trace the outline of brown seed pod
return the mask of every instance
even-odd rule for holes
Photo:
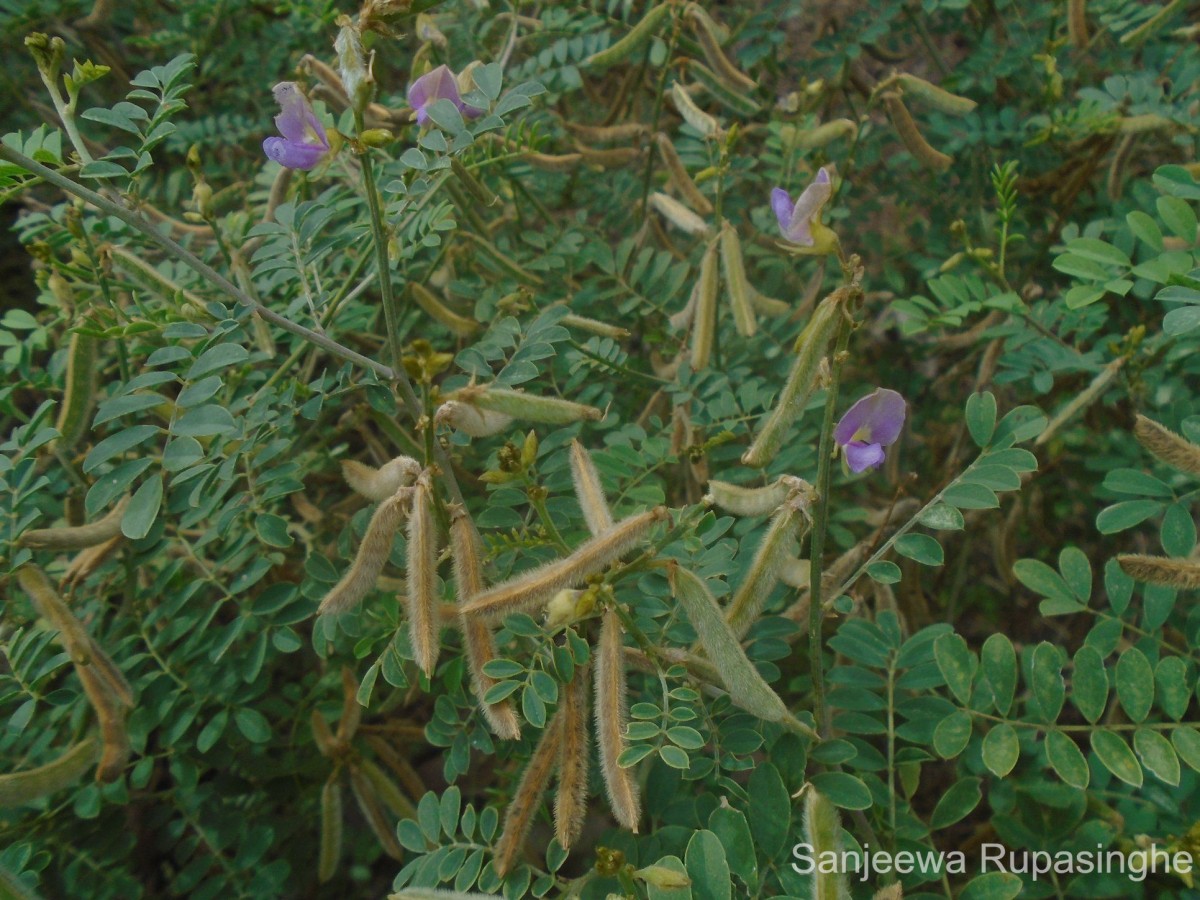
[[[1119,555],[1116,560],[1124,572],[1136,580],[1152,584],[1164,585],[1180,589],[1200,589],[1200,562],[1145,555]]]
[[[423,473],[414,487],[413,503],[408,525],[407,557],[408,609],[411,641],[417,663],[427,677],[432,677],[439,653],[439,616],[437,590],[437,561],[436,528],[432,513],[433,501],[432,484],[428,473]]]
[[[79,526],[30,530],[20,536],[19,545],[33,549],[62,550],[80,550],[96,546],[117,537],[121,536],[120,526],[122,517],[130,499],[127,494],[104,516],[94,522]]]
[[[588,671],[584,665],[575,669],[571,682],[562,688],[560,706],[555,718],[560,720],[560,747],[558,788],[555,801],[554,816],[556,836],[562,848],[569,850],[582,831],[586,809],[590,749],[587,702]]]
[[[322,601],[318,609],[318,615],[345,612],[361,601],[364,596],[372,589],[391,552],[395,535],[404,516],[412,494],[413,488],[402,488],[379,505],[372,516],[362,543],[349,569]]]
[[[713,241],[708,247],[702,259],[700,272],[695,295],[696,301],[691,342],[691,367],[693,371],[698,371],[708,366],[715,337],[718,290],[719,285],[717,244]]]
[[[953,158],[933,148],[924,137],[898,93],[894,92],[886,92],[882,98],[893,125],[903,144],[916,159],[932,171],[945,172],[953,162]]]
[[[500,837],[495,846],[495,868],[498,875],[503,877],[511,870],[523,843],[535,813],[549,784],[555,765],[558,760],[561,732],[557,715],[545,729],[522,775],[521,779],[505,813],[503,828]]]
[[[463,615],[497,618],[513,612],[532,609],[548,600],[561,589],[576,586],[627,552],[643,538],[650,527],[668,517],[666,507],[658,507],[623,520],[605,533],[586,542],[567,557],[544,565],[483,591],[463,606]]]
[[[494,733],[509,740],[520,739],[520,724],[511,700],[507,699],[491,704],[483,702],[487,691],[497,682],[483,671],[485,665],[498,656],[491,628],[482,618],[462,616],[460,622],[473,690],[479,702],[481,711]],[[457,597],[460,607],[483,590],[482,555],[479,536],[474,524],[466,510],[460,506],[451,509],[450,535]]]
[[[604,494],[599,475],[589,453],[577,440],[573,440],[569,451],[571,468],[576,495],[591,533],[597,536],[612,528],[614,523]]]
[[[631,770],[623,768],[617,762],[626,745],[624,737],[627,723],[625,661],[620,622],[616,612],[610,609],[604,613],[594,667],[595,717],[601,769],[612,812],[620,824],[636,834],[640,817],[640,800],[638,787]]]
[[[1200,446],[1185,439],[1159,423],[1142,415],[1137,415],[1134,432],[1136,439],[1157,458],[1180,471],[1195,475],[1200,475]]]

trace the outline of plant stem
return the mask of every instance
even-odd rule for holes
[[[365,151],[360,158],[364,184],[370,215],[371,225],[375,248],[379,282],[385,318],[391,367],[394,373],[402,373],[401,350],[399,345],[398,328],[399,317],[391,281],[391,272],[388,257],[388,243],[379,196],[377,190],[369,151]]]
[[[388,379],[393,377],[392,369],[366,357],[323,335],[295,323],[259,304],[207,264],[172,239],[164,235],[142,216],[65,177],[8,146],[0,146],[0,158],[19,166],[68,193],[79,198],[130,226],[161,249],[182,262],[214,286],[226,293],[251,310],[261,318],[326,350],[338,357],[354,363]]]
[[[811,538],[810,561],[809,653],[813,688],[814,716],[819,730],[824,734],[828,733],[829,725],[824,695],[822,646],[822,627],[824,612],[821,595],[823,570],[823,556],[828,522],[829,498],[832,464],[833,419],[836,407],[841,373],[852,324],[851,316],[847,307],[838,327],[835,349],[832,356],[831,377],[827,394],[818,452],[819,464],[816,488],[818,495]],[[853,277],[849,286],[857,289],[857,277]]]

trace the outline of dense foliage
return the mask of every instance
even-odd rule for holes
[[[1191,875],[1148,862],[1200,846],[1200,550],[1199,5],[1193,0],[767,0],[729,5],[655,0],[510,5],[501,0],[318,2],[0,0],[7,83],[0,189],[13,236],[0,338],[0,553],[4,598],[0,627],[0,896],[89,897],[477,896],[688,897],[1194,897]],[[805,873],[806,852],[961,853],[912,872]],[[1038,873],[1018,860],[1036,851],[1061,864]],[[1009,863],[980,869],[984,847],[1001,847]]]

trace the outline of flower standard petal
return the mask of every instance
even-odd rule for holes
[[[275,118],[275,124],[281,135],[289,141],[301,143],[314,143],[328,150],[328,143],[324,129],[307,100],[294,82],[283,82],[276,85],[273,90],[274,97],[281,107],[281,111]]]
[[[286,168],[306,170],[311,169],[329,152],[330,146],[324,128],[295,82],[281,82],[274,87],[273,93],[282,110],[275,118],[275,124],[282,137],[268,137],[263,142],[263,149],[267,156]]]
[[[785,231],[785,236],[791,241],[810,247],[814,242],[811,232],[811,225],[818,220],[822,208],[832,195],[833,186],[827,169],[822,166],[813,182],[801,193],[792,210],[789,227]]]
[[[902,396],[894,390],[879,388],[857,401],[844,415],[835,428],[834,437],[838,444],[844,446],[855,440],[862,440],[887,446],[894,442],[899,435],[905,419],[906,405]]]
[[[407,91],[407,99],[416,113],[418,123],[424,125],[428,118],[425,107],[439,99],[449,99],[460,111],[465,108],[459,94],[454,73],[444,64],[423,75],[410,84]]]

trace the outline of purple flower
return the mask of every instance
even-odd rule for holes
[[[844,450],[847,463],[851,471],[858,473],[880,466],[885,458],[884,447],[896,442],[905,421],[906,407],[905,401],[899,393],[890,389],[878,388],[851,406],[836,426],[834,432],[834,441]]]
[[[424,125],[428,122],[427,106],[440,99],[446,99],[453,103],[465,117],[478,117],[483,111],[466,104],[460,96],[455,75],[447,66],[443,64],[425,74],[409,85],[407,92],[407,98],[410,105],[415,110],[418,124]]]
[[[822,166],[814,180],[801,194],[794,204],[788,192],[781,188],[774,188],[771,193],[771,203],[784,238],[790,242],[807,247],[813,247],[817,242],[818,235],[813,231],[828,231],[819,221],[820,212],[832,194],[833,187],[829,172]]]
[[[331,149],[323,127],[313,111],[311,106],[294,82],[281,82],[273,88],[274,96],[282,110],[275,118],[275,124],[282,137],[267,137],[262,144],[267,156],[286,168],[292,169],[311,170]]]

